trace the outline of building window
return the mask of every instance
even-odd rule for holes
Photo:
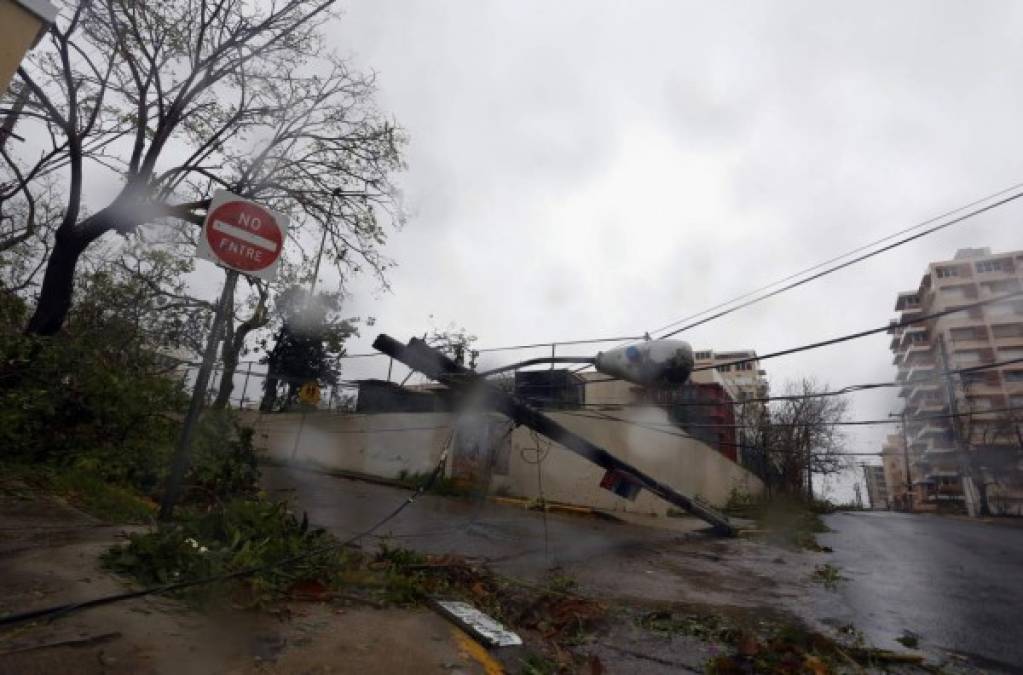
[[[1023,324],[1005,324],[992,326],[992,332],[995,338],[1014,338],[1023,337]]]
[[[1009,371],[1004,371],[1003,375],[1006,382],[1015,382],[1013,383],[1023,382],[1023,370],[1007,370]]]
[[[1008,272],[1012,270],[1012,262],[1008,259],[997,259],[999,260],[980,261],[975,264],[978,273],[983,273],[999,271],[1004,271]]]
[[[944,278],[955,277],[959,276],[959,271],[957,267],[936,267],[936,274],[938,278]]]
[[[694,354],[695,360],[709,360],[712,356],[712,351],[699,351]]]
[[[731,370],[731,365],[724,365],[722,366],[717,366],[717,370],[720,372],[730,372]]]

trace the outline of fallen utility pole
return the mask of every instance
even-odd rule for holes
[[[618,458],[605,449],[576,434],[547,416],[513,396],[494,387],[476,374],[455,362],[428,345],[425,341],[414,338],[405,345],[385,334],[380,334],[372,344],[375,349],[443,384],[456,393],[481,397],[484,405],[505,415],[518,424],[532,429],[608,471],[601,485],[622,496],[633,498],[640,489],[645,489],[664,500],[687,511],[711,524],[717,533],[727,536],[736,536],[736,529],[725,515],[702,503],[649,476],[637,468]]]

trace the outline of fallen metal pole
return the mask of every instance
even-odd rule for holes
[[[374,348],[432,379],[445,385],[455,392],[483,396],[483,404],[507,416],[518,424],[531,428],[588,460],[634,485],[645,489],[666,501],[687,511],[711,524],[718,533],[728,536],[735,536],[736,530],[725,515],[710,507],[680,493],[673,488],[649,476],[637,468],[618,458],[605,449],[578,435],[539,411],[491,385],[471,371],[459,365],[421,340],[414,338],[406,345],[382,333],[373,343]]]

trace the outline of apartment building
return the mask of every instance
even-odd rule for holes
[[[699,350],[694,352],[695,367],[699,368],[712,366],[730,386],[734,388],[740,401],[755,398],[761,398],[769,395],[769,386],[766,376],[766,371],[762,370],[758,359],[730,365],[734,362],[757,358],[756,350],[748,350],[727,351]],[[693,381],[699,381],[700,373],[706,371],[699,371],[693,374]]]
[[[952,259],[930,263],[916,290],[899,293],[894,307],[899,317],[892,321],[890,346],[904,404],[906,437],[913,485],[913,507],[918,510],[934,509],[951,503],[963,506],[972,514],[986,501],[993,512],[1023,513],[1023,451],[1021,447],[1023,412],[1023,362],[1011,363],[1023,357],[1023,297],[969,309],[908,326],[893,325],[918,317],[948,310],[1020,291],[1023,286],[1023,251],[993,254],[989,248],[959,250]],[[953,371],[975,367],[979,370],[944,376],[945,369]],[[890,436],[882,452],[896,454]],[[887,477],[891,486],[901,484],[890,473]],[[905,499],[905,489],[892,494]],[[954,412],[964,417],[946,417]]]

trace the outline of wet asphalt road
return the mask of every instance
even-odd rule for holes
[[[970,664],[988,670],[1023,673],[1023,527],[933,516],[883,512],[837,513],[825,519],[834,532],[818,537],[820,543],[835,549],[828,559],[846,578],[833,593],[815,594],[816,613],[836,622],[851,623],[864,632],[868,640],[881,647],[900,648],[894,640],[908,630],[920,636],[919,649],[936,657],[950,652],[968,657]]]

